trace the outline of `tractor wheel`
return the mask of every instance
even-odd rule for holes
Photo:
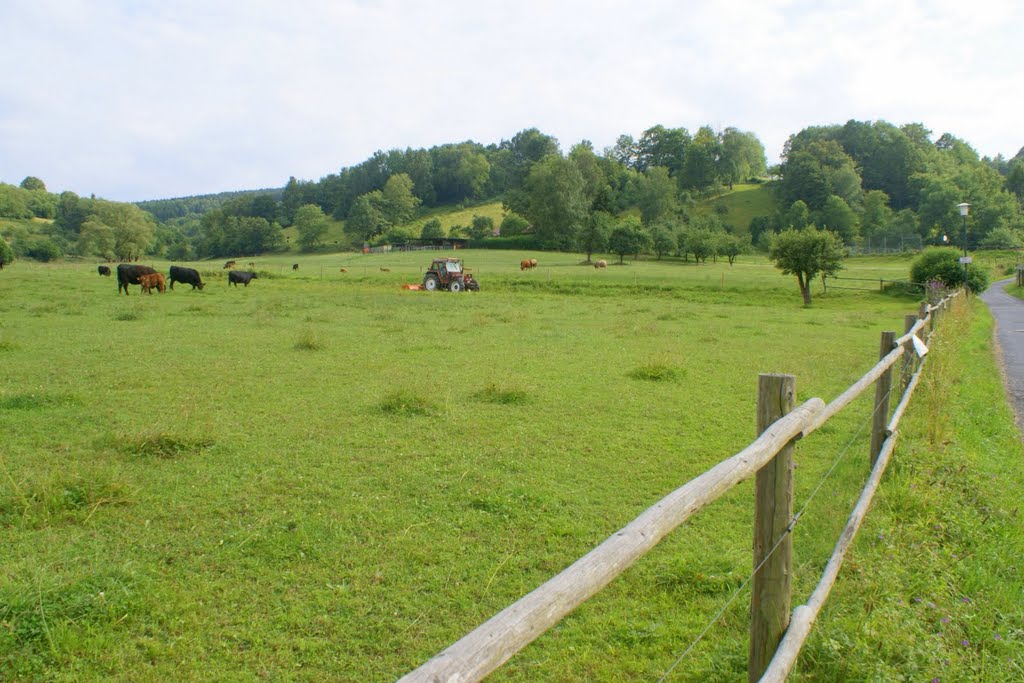
[[[464,288],[464,283],[458,280],[453,280],[449,285],[449,290],[452,292],[461,292]]]
[[[423,288],[428,291],[434,291],[439,289],[439,283],[438,279],[435,275],[431,274],[425,277],[423,283]]]

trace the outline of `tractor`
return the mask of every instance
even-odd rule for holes
[[[464,271],[462,260],[455,258],[435,258],[424,276],[422,288],[428,291],[434,291],[440,289],[444,289],[454,292],[458,292],[466,290],[479,291],[480,287],[478,282],[468,273]]]

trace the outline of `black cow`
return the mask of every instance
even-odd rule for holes
[[[175,281],[192,285],[193,292],[197,288],[202,290],[205,284],[201,281],[200,274],[195,269],[171,265],[170,268],[169,287],[173,290]]]
[[[98,274],[101,276],[110,276],[111,272],[109,267],[101,264],[98,268]]]
[[[246,288],[250,281],[257,278],[256,272],[248,272],[231,270],[228,274],[228,279],[229,285],[233,284],[237,287],[237,283],[242,283]]]
[[[292,267],[293,271],[298,270],[299,266],[298,262],[292,265]]]
[[[128,286],[131,284],[141,284],[139,280],[140,275],[157,273],[152,267],[140,265],[122,264],[117,265],[118,294],[123,287],[125,295],[128,295]]]

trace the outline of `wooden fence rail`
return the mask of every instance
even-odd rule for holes
[[[935,318],[948,304],[948,298],[934,306],[922,305],[918,319],[899,340],[891,333],[883,343],[882,358],[861,379],[828,404],[815,397],[770,423],[750,445],[672,492],[556,576],[500,612],[412,672],[399,679],[402,683],[479,681],[608,584],[667,535],[707,505],[772,463],[778,454],[800,438],[809,435],[888,372],[913,345],[913,337],[926,327],[933,331]],[[872,447],[873,471],[818,587],[807,604],[796,609],[791,620],[788,614],[788,596],[784,601],[768,601],[787,612],[782,620],[785,633],[765,639],[774,655],[770,662],[759,652],[756,667],[752,642],[750,672],[751,680],[758,680],[765,669],[778,678],[761,680],[783,680],[795,662],[799,650],[838,573],[844,554],[854,537],[894,446],[896,426],[921,373],[916,369],[890,422],[886,406],[879,432],[885,435],[877,452]],[[795,390],[786,382],[759,389],[759,395]],[[769,550],[776,545],[770,539],[779,537],[778,516],[773,512],[774,520],[766,537]],[[767,507],[792,509],[792,504],[765,495]],[[752,604],[764,597],[752,596]]]

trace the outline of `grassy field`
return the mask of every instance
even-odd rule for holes
[[[643,261],[596,271],[571,254],[460,251],[481,282],[481,293],[405,292],[399,285],[418,281],[433,252],[255,259],[259,277],[247,288],[228,287],[219,263],[194,263],[208,283],[204,290],[117,297],[115,281],[97,276],[94,264],[39,265],[19,260],[0,274],[0,678],[19,680],[390,680],[414,667],[576,559],[668,492],[742,447],[753,437],[758,372],[795,373],[799,396],[831,399],[874,364],[881,330],[899,330],[917,302],[871,292],[829,292],[802,308],[795,281],[753,256],[735,265]],[[849,571],[801,662],[803,680],[865,680],[896,672],[910,680],[1010,680],[1021,669],[1021,577],[1006,564],[1022,550],[1007,498],[1021,487],[1020,447],[999,395],[983,312],[966,312],[958,346],[934,354],[968,355],[968,365],[950,364],[931,401],[911,411],[917,424],[878,523],[855,548]],[[651,680],[664,674],[749,575],[752,491],[748,483],[698,516],[617,581],[494,674],[495,680]],[[796,532],[796,601],[804,599],[817,580],[867,471],[867,397],[798,447],[797,504],[811,500]],[[671,680],[732,681],[745,675],[748,592],[744,592],[675,670]],[[853,259],[845,274],[876,278],[905,276],[906,260]],[[938,639],[922,625],[933,615],[915,597],[943,606],[958,623]],[[906,652],[895,645],[919,632],[929,640]],[[537,270],[519,272],[519,258],[539,259]],[[895,551],[875,539],[898,537]]]
[[[771,187],[765,184],[737,184],[732,191],[726,193],[720,197],[701,202],[693,212],[698,215],[715,213],[726,223],[733,225],[741,233],[748,233],[751,220],[755,217],[772,215],[776,208],[776,202]],[[724,207],[724,213],[718,213],[717,207]]]

